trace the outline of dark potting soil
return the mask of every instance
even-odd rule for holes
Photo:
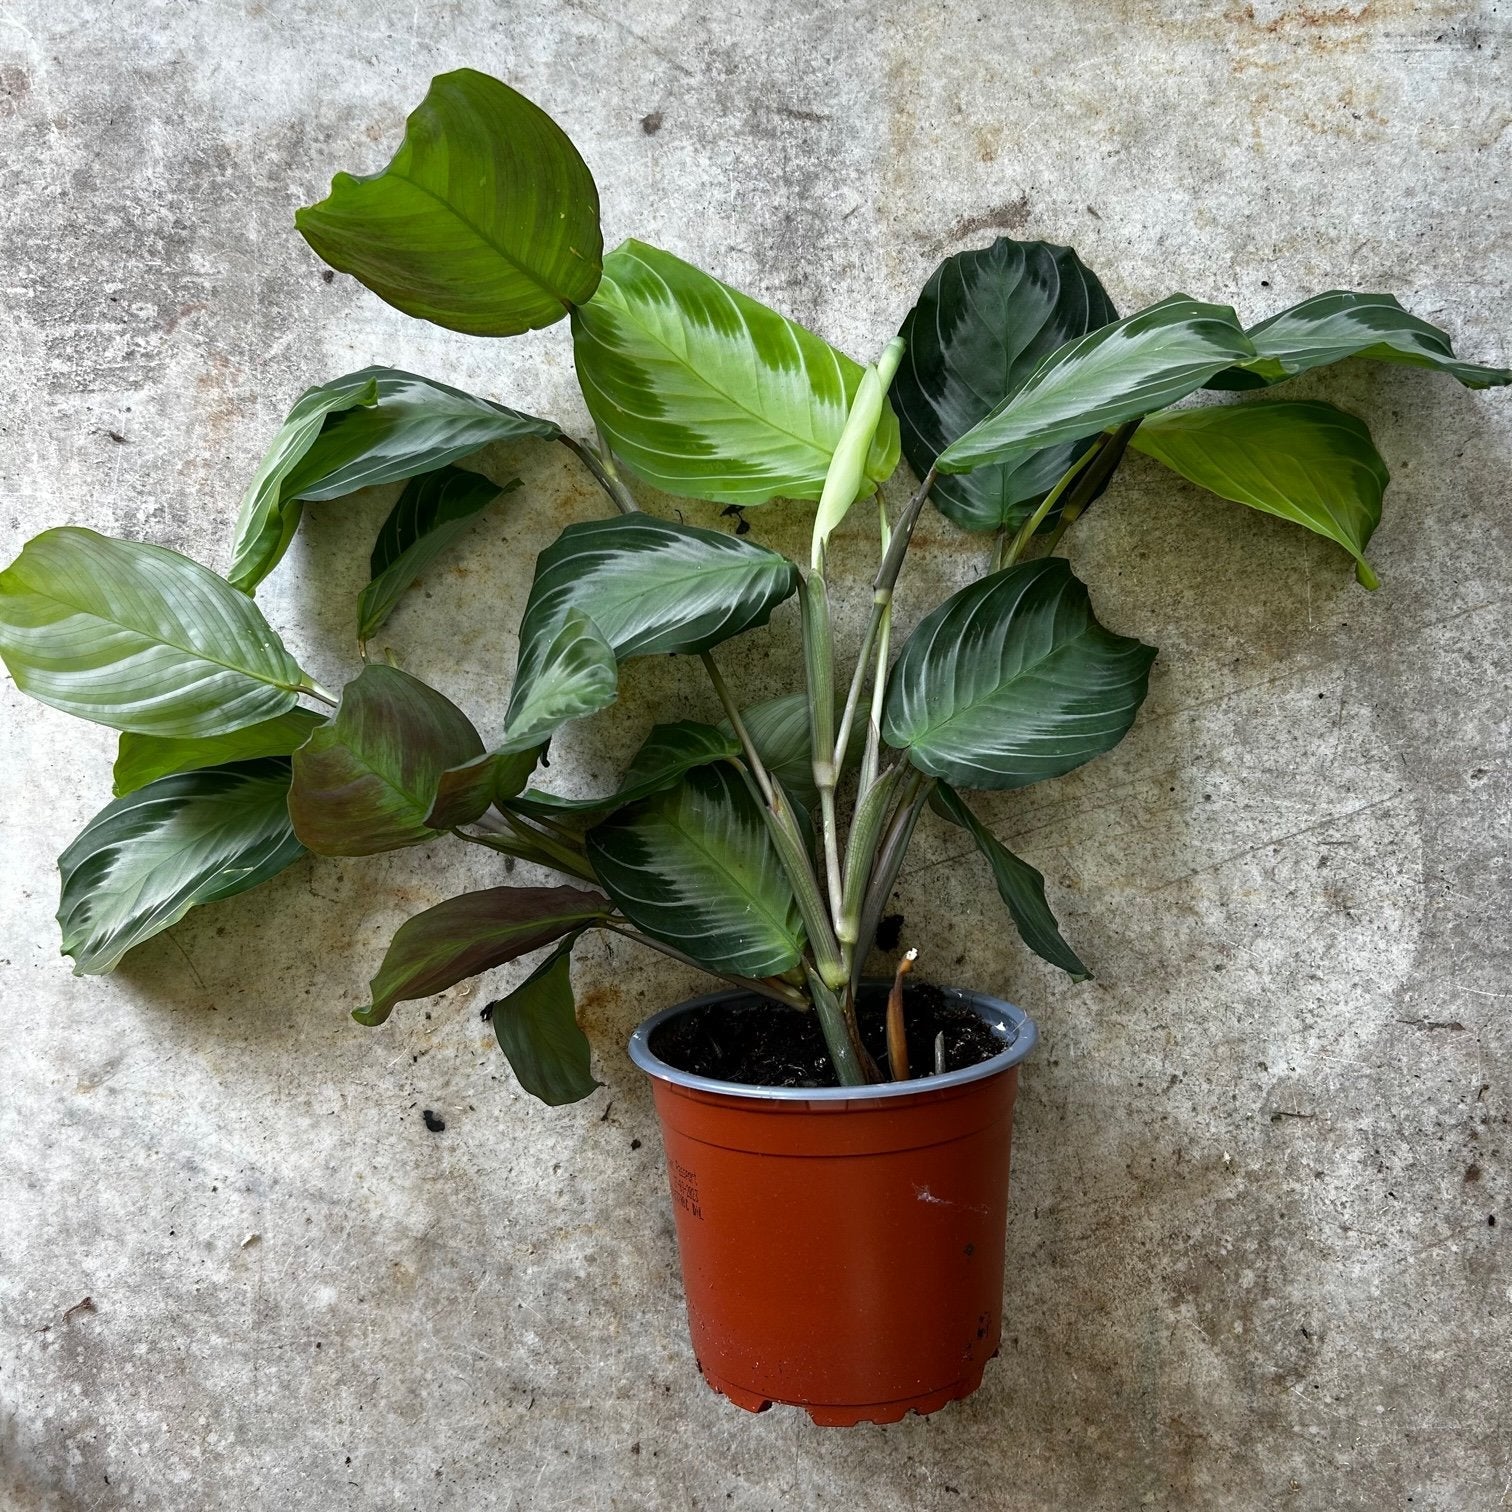
[[[816,1015],[755,998],[748,1002],[696,1009],[663,1023],[652,1035],[650,1049],[674,1068],[699,1076],[751,1085],[781,1087],[831,1087],[838,1086]],[[938,987],[920,983],[905,986],[905,1020],[910,1068],[913,1079],[926,1079],[933,1074],[935,1038],[944,1033],[946,1072],[968,1068],[999,1053],[1004,1046],[974,1011],[950,1003]],[[863,988],[857,1005],[862,1040],[886,1076],[887,1068],[885,1021],[886,988]]]

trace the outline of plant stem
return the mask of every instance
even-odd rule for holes
[[[480,834],[454,827],[450,832],[460,839],[547,869],[559,871],[583,881],[597,883],[597,878],[585,860],[574,856],[564,848],[551,844],[546,837],[527,829],[514,830],[509,834]]]
[[[311,678],[306,677],[293,691],[304,694],[332,708],[339,707],[339,700]]]
[[[932,466],[915,493],[904,507],[894,528],[873,582],[873,604],[835,743],[835,760],[838,768],[847,751],[855,718],[872,659],[872,653],[884,619],[891,604],[893,592],[916,521],[936,477]]]
[[[680,950],[641,932],[625,927],[613,919],[602,919],[598,926],[632,941],[649,947],[683,964],[768,998],[805,1011],[812,1006],[801,992],[776,978],[752,978],[713,970]]]
[[[1130,439],[1142,421],[1136,419],[1112,432],[1099,457],[1096,467],[1085,474],[1065,500],[1057,524],[1048,541],[1046,555],[1055,551],[1064,535],[1085,510],[1098,490],[1108,481],[1121,463]]]
[[[900,958],[889,995],[886,1013],[886,1037],[890,1078],[895,1082],[910,1079],[910,1072],[904,1012],[904,980],[918,956],[918,950],[912,947]]]
[[[838,828],[835,800],[839,763],[834,754],[834,668],[833,641],[826,584],[819,566],[800,576],[800,592],[803,646],[811,725],[812,771],[820,808],[820,835],[824,857],[831,920],[839,921],[842,892]],[[817,556],[822,565],[822,549]]]
[[[872,680],[872,698],[858,791],[865,793],[876,783],[880,761],[880,725],[886,689],[886,675],[889,661],[892,608],[891,597],[882,607],[876,638],[876,650]],[[885,509],[879,501],[880,554],[885,558],[890,544],[891,532]],[[837,754],[837,763],[842,765],[846,752]]]
[[[1068,488],[1079,478],[1087,474],[1109,439],[1105,433],[1098,436],[1090,447],[1076,459],[1046,495],[1034,512],[1024,521],[1006,548],[1002,549],[1000,537],[999,549],[994,555],[993,572],[1000,571],[1015,564],[1021,552]]]
[[[764,802],[770,807],[774,800],[774,786],[743,720],[739,709],[710,651],[703,651],[699,656],[734,732],[741,745]]]
[[[862,969],[888,899],[894,886],[916,823],[935,780],[911,769],[879,850],[861,912],[859,929],[850,975],[850,988],[853,994],[859,984]]]
[[[564,432],[557,439],[579,457],[601,487],[623,515],[639,512],[639,507],[620,478],[611,456],[606,450],[603,455],[590,445],[579,441]]]
[[[868,1083],[863,1056],[864,1052],[837,997],[815,970],[809,969],[808,978],[814,1005],[839,1082],[844,1086],[862,1086]]]

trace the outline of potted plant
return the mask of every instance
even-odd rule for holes
[[[928,807],[972,836],[1025,945],[1077,979],[1088,973],[1057,927],[1040,874],[979,822],[963,794],[1051,780],[1112,748],[1135,720],[1155,651],[1103,627],[1057,546],[1134,448],[1226,498],[1291,520],[1341,545],[1362,584],[1388,474],[1361,420],[1318,400],[1176,405],[1203,390],[1259,389],[1355,355],[1437,369],[1475,388],[1511,382],[1512,372],[1457,361],[1446,336],[1384,295],[1326,293],[1246,328],[1230,308],[1176,295],[1120,319],[1098,278],[1067,247],[1004,240],[948,258],[868,366],[670,253],[631,240],[604,255],[595,182],[571,142],[544,112],[497,80],[466,70],[436,78],[390,165],[366,178],[344,175],[296,223],[316,253],[410,315],[477,336],[504,337],[566,320],[595,439],[416,374],[375,367],[319,384],[296,401],[244,496],[225,577],[163,548],[63,526],[34,538],[0,577],[0,652],[20,689],[121,732],[113,799],[63,852],[60,929],[78,973],[101,973],[194,907],[251,889],[307,853],[358,857],[451,836],[501,855],[501,884],[442,902],[399,928],[355,1017],[380,1025],[395,1007],[540,949],[538,966],[492,1007],[493,1030],[521,1085],[551,1105],[583,1098],[595,1087],[570,988],[570,951],[585,930],[610,929],[725,980],[725,991],[656,1013],[631,1040],[662,1114],[696,1353],[709,1381],[746,1408],[793,1401],[832,1424],[929,1410],[974,1389],[999,1339],[1010,1124],[1018,1068],[1036,1033],[1023,1010],[966,989],[914,985],[911,947],[889,983],[863,974],[914,829]],[[605,493],[609,514],[568,528],[536,559],[506,715],[488,739],[442,694],[366,648],[402,594],[510,488],[458,464],[493,441],[568,446]],[[401,481],[354,618],[361,667],[336,695],[300,669],[254,601],[311,504]],[[726,717],[657,726],[612,794],[564,798],[538,775],[556,731],[613,703],[622,662],[648,654],[696,657]],[[894,647],[892,602],[925,503],[991,542],[985,574],[934,608]],[[811,552],[798,564],[746,537],[640,511],[636,486],[747,509],[779,497],[815,504]],[[743,709],[724,681],[721,649],[797,599],[804,665],[793,694]],[[831,631],[832,533],[852,506],[877,509],[869,617],[857,656],[842,670]],[[879,501],[903,456],[918,479],[900,508]],[[559,875],[549,886],[504,881],[516,860]]]

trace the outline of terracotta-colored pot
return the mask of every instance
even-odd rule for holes
[[[802,1405],[821,1426],[895,1421],[911,1410],[926,1414],[975,1391],[1000,1339],[1011,1125],[1019,1065],[1037,1041],[1036,1025],[1020,1008],[980,994],[946,989],[947,1000],[976,1011],[1003,1043],[1002,1053],[968,1069],[911,1082],[855,1088],[765,1088],[698,1077],[668,1066],[651,1048],[658,1027],[671,1017],[706,1006],[750,1000],[740,992],[717,992],[663,1011],[644,1022],[629,1042],[632,1059],[651,1076],[665,1146],[694,1352],[709,1385],[749,1411],[763,1411],[775,1402]]]

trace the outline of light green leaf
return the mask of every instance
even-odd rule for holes
[[[159,546],[108,538],[78,527],[61,527],[34,537],[0,578],[0,654],[19,688],[44,703],[113,728],[166,737],[193,738],[221,735],[290,710],[307,679],[256,607],[207,568]]]
[[[538,968],[510,993],[488,1006],[496,1038],[522,1088],[550,1106],[561,1106],[585,1099],[600,1085],[591,1074],[590,1043],[577,1021],[570,971],[573,936],[558,946]]]
[[[967,472],[982,464],[1015,464],[1030,452],[1081,439],[1170,405],[1201,387],[1219,370],[1253,355],[1254,350],[1230,306],[1204,304],[1178,294],[1125,319],[1089,332],[1053,352],[1015,394],[941,452],[935,464],[944,473]]]
[[[506,336],[549,325],[592,296],[600,278],[602,249],[597,188],[572,142],[544,111],[500,81],[468,68],[435,77],[424,101],[408,120],[405,141],[384,171],[361,177],[338,173],[325,200],[296,213],[296,226],[319,256],[406,313],[470,335]]]
[[[498,497],[520,486],[516,478],[502,488],[484,476],[453,467],[445,467],[410,481],[381,529],[370,560],[371,580],[360,596],[358,615],[358,638],[365,643],[385,621],[406,590],[468,529],[478,514]]]
[[[483,753],[482,741],[466,716],[439,692],[399,668],[371,663],[343,689],[338,710],[294,755],[289,807],[296,833],[311,850],[326,855],[368,855],[421,842],[435,833],[427,822],[443,772]]]
[[[264,760],[164,776],[113,802],[95,816],[58,860],[63,882],[58,916],[64,954],[73,957],[78,976],[112,971],[128,951],[178,922],[192,907],[242,893],[275,875],[305,853],[291,828],[286,805],[290,776],[288,760]]]
[[[759,977],[783,972],[797,963],[805,940],[797,905],[757,806],[738,774],[727,764],[693,768],[675,786],[620,811],[587,834],[588,855],[596,875],[624,914],[646,934],[677,947],[712,971]]]
[[[530,438],[553,439],[561,433],[555,423],[518,412],[428,378],[392,368],[370,367],[307,391],[299,399],[275,437],[243,499],[228,581],[250,594],[281,559],[299,524],[303,501],[329,500],[365,488],[423,475],[463,459],[490,444]]]
[[[574,347],[578,376],[589,410],[619,456],[643,479],[670,494],[752,506],[779,496],[816,501],[862,377],[863,368],[809,331],[667,252],[631,239],[605,259],[604,279],[592,301],[573,314]],[[866,462],[863,494],[895,471],[899,452],[897,421],[886,405]]]
[[[1064,939],[1047,902],[1043,874],[1010,851],[991,831],[987,829],[952,788],[941,782],[931,793],[931,804],[947,819],[967,830],[989,864],[1000,895],[1008,909],[1023,941],[1041,958],[1067,972],[1076,981],[1086,980],[1092,975]]]
[[[1512,369],[1469,363],[1456,359],[1447,333],[1406,311],[1395,297],[1385,294],[1332,291],[1312,297],[1257,324],[1248,331],[1257,355],[1237,366],[1220,372],[1208,386],[1219,389],[1246,389],[1276,383],[1323,365],[1355,357],[1427,368],[1450,375],[1467,387],[1480,389],[1512,383]]]
[[[566,722],[600,710],[616,699],[618,673],[614,650],[596,622],[578,607],[568,608],[547,632],[530,619],[530,605],[537,602],[533,591],[522,627],[519,661],[505,721],[503,752],[518,753],[539,745]]]
[[[397,1002],[435,995],[468,978],[582,930],[610,913],[609,900],[598,894],[564,886],[535,888],[503,887],[467,893],[445,901],[409,919],[397,930],[378,972],[370,984],[372,1003],[352,1013],[358,1021],[372,1026],[384,1022]]]
[[[1390,476],[1363,422],[1331,405],[1314,400],[1205,407],[1161,413],[1147,419],[1129,443],[1196,484],[1224,498],[1288,520],[1338,543],[1355,558],[1357,575],[1364,587],[1379,586],[1363,552],[1381,517],[1382,497]]]
[[[163,776],[260,758],[291,755],[325,719],[322,715],[297,707],[281,715],[222,735],[193,739],[174,739],[128,732],[121,735],[113,771],[113,792],[119,798]]]
[[[983,789],[1015,788],[1068,772],[1116,745],[1127,732],[1144,697],[1155,649],[1105,630],[1093,617],[1087,592],[1062,558],[1043,558],[988,576],[955,594],[918,624],[889,676],[882,735],[919,770],[960,787]]]
[[[774,607],[797,591],[798,569],[778,553],[719,532],[637,514],[570,525],[537,559],[535,577],[522,621],[519,681],[572,608],[588,614],[621,662],[633,656],[699,652],[767,621]]]
[[[1117,312],[1101,283],[1070,248],[1039,241],[1022,242],[1000,237],[988,248],[963,251],[944,260],[931,277],[901,327],[908,346],[892,391],[892,402],[899,416],[903,453],[921,479],[941,452],[1020,390],[1045,359],[1069,341],[1117,320]],[[930,499],[954,523],[970,532],[1017,528],[1090,443],[1084,439],[1021,454],[1004,465],[982,465],[967,473],[937,475]]]

